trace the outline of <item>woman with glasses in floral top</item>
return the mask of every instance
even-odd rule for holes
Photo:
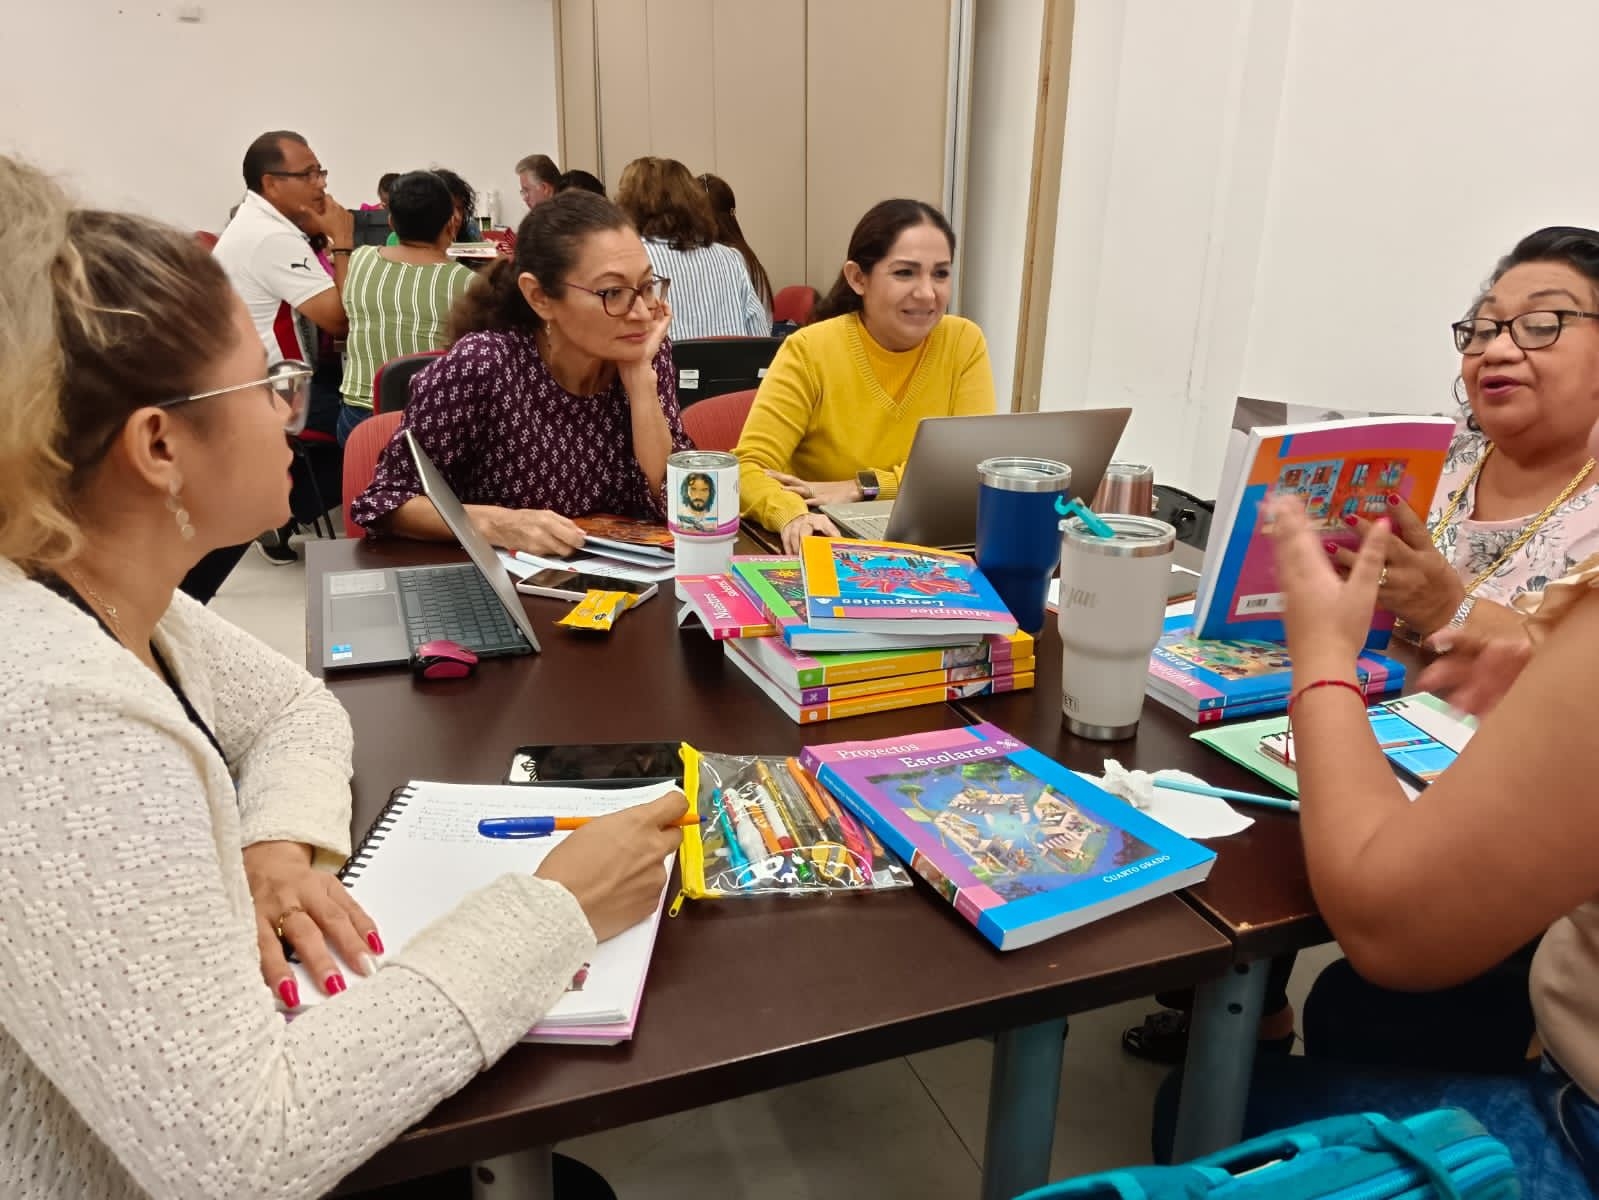
[[[1464,630],[1484,636],[1523,637],[1525,620],[1511,602],[1565,576],[1599,549],[1599,481],[1586,439],[1599,414],[1599,232],[1577,227],[1549,227],[1525,236],[1496,266],[1488,285],[1453,329],[1467,409],[1424,526],[1404,504],[1391,507],[1377,599],[1404,622],[1400,632],[1417,639]],[[1404,1067],[1481,1071],[1513,1071],[1524,1061],[1534,1026],[1527,982],[1535,941],[1480,976],[1440,992],[1400,992],[1369,984],[1343,959],[1320,974],[1305,1005],[1303,1028],[1307,1055]],[[1141,1057],[1177,1062],[1186,1048],[1187,1015],[1167,1009],[1124,1032],[1123,1045]],[[1260,1045],[1286,1052],[1293,1043],[1294,1015],[1286,996],[1292,957],[1272,963]],[[1346,574],[1357,555],[1326,543],[1334,564]],[[1357,518],[1363,537],[1372,526]]]
[[[679,418],[675,371],[666,337],[672,314],[666,299],[670,281],[655,274],[638,234],[614,204],[587,192],[568,192],[539,205],[521,222],[515,258],[498,262],[461,298],[452,314],[452,346],[447,354],[416,377],[403,421],[466,506],[473,523],[494,544],[531,553],[565,555],[582,545],[584,534],[570,518],[603,512],[663,521],[666,459],[673,451],[692,447]],[[381,455],[371,486],[352,502],[352,517],[371,532],[442,541],[452,536],[424,496],[410,458],[396,440]]]

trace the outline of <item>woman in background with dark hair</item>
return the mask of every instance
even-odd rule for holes
[[[956,237],[939,210],[916,200],[882,201],[866,213],[853,232],[842,272],[817,310],[815,322],[786,338],[761,384],[738,446],[742,515],[780,533],[785,551],[794,554],[806,534],[838,535],[835,525],[817,509],[824,505],[895,496],[915,428],[923,417],[991,413],[996,409],[993,378],[983,332],[971,321],[947,314]]]
[[[673,280],[674,315],[670,335],[674,341],[711,337],[769,335],[771,327],[769,312],[763,307],[743,261],[735,249],[717,243],[717,226],[704,190],[680,161],[646,156],[627,164],[618,183],[617,204],[643,236],[645,249],[657,273]]]
[[[603,197],[607,195],[604,183],[592,173],[581,169],[574,169],[563,173],[555,186],[556,194],[573,190],[582,190]]]
[[[336,433],[341,447],[355,426],[374,413],[374,377],[383,364],[397,357],[445,348],[448,313],[475,279],[471,271],[445,254],[459,227],[459,216],[447,184],[433,171],[416,171],[397,177],[391,186],[389,218],[399,244],[354,249],[341,296],[349,323],[342,389],[343,404]]]
[[[774,295],[769,276],[744,234],[735,212],[736,198],[729,184],[718,176],[707,173],[699,176],[698,180],[705,190],[717,228],[717,241],[738,251],[744,260],[752,283],[763,306],[770,318]]]
[[[452,349],[415,378],[403,421],[462,501],[477,528],[495,545],[537,554],[569,555],[585,537],[569,518],[598,512],[663,520],[666,458],[675,450],[691,448],[678,414],[675,368],[665,339],[672,312],[665,299],[670,281],[656,276],[637,233],[614,204],[576,190],[540,204],[521,222],[515,257],[495,262],[459,300],[451,318]],[[352,502],[352,517],[369,531],[432,540],[452,537],[425,496],[404,445],[397,439],[383,452],[371,486]]]
[[[484,240],[475,212],[477,205],[476,192],[466,180],[454,171],[440,167],[431,168],[431,173],[444,182],[452,198],[457,218],[457,227],[454,238],[455,242],[480,242]],[[388,236],[385,244],[391,247],[399,244],[400,236],[396,231]]]

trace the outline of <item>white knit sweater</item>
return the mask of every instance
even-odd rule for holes
[[[304,841],[340,856],[348,854],[350,724],[334,698],[306,672],[180,594],[158,627],[155,644],[228,757],[221,761],[163,681],[112,639],[86,614],[0,560],[0,1132],[0,1195],[7,1197],[307,1197],[319,1195],[505,1051],[546,1012],[593,947],[592,932],[569,891],[532,877],[506,876],[482,889],[388,960],[374,979],[286,1023],[261,977],[253,909],[240,848],[268,838]]]

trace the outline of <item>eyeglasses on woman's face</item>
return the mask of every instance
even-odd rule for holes
[[[1582,319],[1599,319],[1599,313],[1571,310],[1541,310],[1523,313],[1506,321],[1478,317],[1454,323],[1451,327],[1457,351],[1467,357],[1482,356],[1503,331],[1508,330],[1514,345],[1525,351],[1547,348],[1558,340],[1565,325],[1570,321]]]
[[[647,308],[653,313],[666,298],[671,284],[671,278],[656,277],[638,287],[614,286],[596,290],[570,283],[566,286],[600,298],[605,312],[609,317],[620,318],[629,315],[639,297],[643,299]]]
[[[311,367],[304,361],[285,359],[269,367],[266,378],[176,398],[155,405],[160,408],[167,408],[254,388],[265,388],[272,397],[283,402],[290,413],[284,424],[285,432],[290,435],[299,435],[305,429],[309,408],[309,385],[313,372]]]

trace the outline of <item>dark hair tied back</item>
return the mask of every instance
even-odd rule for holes
[[[523,274],[531,274],[549,296],[559,296],[589,237],[600,232],[630,228],[628,220],[618,208],[605,198],[580,189],[559,194],[530,210],[518,229],[514,258],[500,259],[482,273],[451,310],[450,343],[472,332],[509,330],[536,331],[542,322],[523,296],[517,280]]]
[[[874,205],[860,220],[851,236],[845,262],[854,262],[864,273],[868,273],[887,256],[902,233],[907,229],[923,224],[933,225],[948,239],[952,259],[956,249],[956,237],[946,218],[937,208],[920,201],[909,199],[889,199]],[[831,289],[816,307],[814,320],[819,321],[862,310],[862,298],[850,287],[842,269]]]
[[[1474,302],[1468,316],[1475,316],[1487,293],[1505,274],[1516,267],[1535,262],[1557,262],[1568,266],[1584,276],[1593,288],[1595,304],[1599,304],[1599,231],[1582,227],[1566,226],[1551,226],[1536,231],[1522,238],[1509,253],[1500,259],[1496,265],[1487,288]]]

